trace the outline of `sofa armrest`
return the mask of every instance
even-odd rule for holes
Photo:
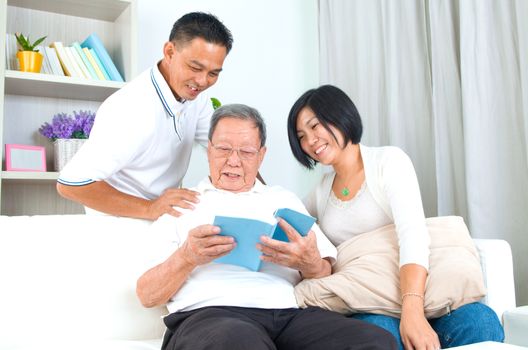
[[[515,299],[515,293],[511,247],[507,241],[496,239],[474,239],[479,254],[484,277],[484,281],[487,289],[487,294],[483,301],[495,311],[501,321],[504,311],[515,308],[516,304]]]

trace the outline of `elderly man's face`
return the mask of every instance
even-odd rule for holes
[[[243,192],[248,191],[253,187],[260,166],[263,160],[266,151],[265,147],[260,148],[260,138],[258,130],[253,121],[242,120],[234,118],[226,117],[219,121],[208,145],[208,157],[211,181],[213,185],[217,188],[234,192]]]

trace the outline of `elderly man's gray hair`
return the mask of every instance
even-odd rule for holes
[[[219,121],[224,118],[235,118],[237,119],[253,121],[255,125],[258,129],[260,138],[260,147],[264,147],[266,140],[266,128],[265,123],[260,114],[256,109],[246,105],[242,104],[227,104],[222,106],[215,110],[211,118],[210,126],[208,138],[211,142],[212,136],[214,132]]]

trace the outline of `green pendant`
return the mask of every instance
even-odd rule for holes
[[[346,187],[344,187],[341,192],[343,196],[348,196],[350,193],[349,189]]]

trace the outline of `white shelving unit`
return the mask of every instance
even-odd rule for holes
[[[0,174],[0,215],[24,215],[74,213],[82,212],[82,206],[63,199],[56,193],[55,184],[58,174],[53,168],[53,147],[51,142],[38,133],[38,128],[45,122],[50,122],[54,114],[62,112],[71,113],[75,110],[89,110],[96,111],[101,102],[125,84],[112,81],[102,81],[15,71],[5,69],[6,61],[4,39],[0,49],[0,144],[2,148],[2,170]],[[20,32],[29,35],[32,39],[47,35],[45,46],[54,41],[62,41],[66,46],[75,41],[81,42],[94,31],[100,37],[114,62],[126,81],[130,81],[136,74],[137,60],[137,21],[135,0],[0,0],[0,35],[5,38],[6,33]],[[48,172],[13,172],[5,170],[5,144],[45,145]]]

